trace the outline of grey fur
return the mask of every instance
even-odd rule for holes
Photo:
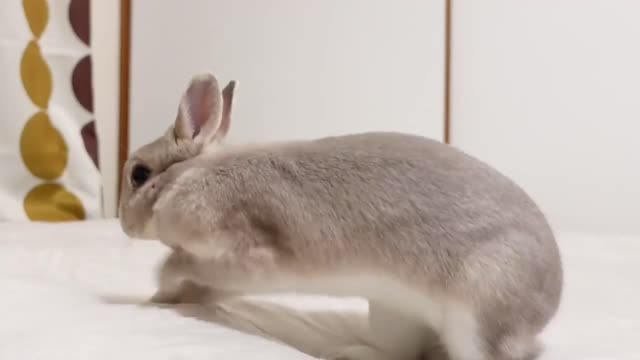
[[[562,291],[563,275],[560,257],[553,233],[540,210],[520,187],[484,163],[448,145],[419,136],[388,132],[366,133],[274,144],[211,147],[209,141],[219,141],[214,133],[179,136],[172,128],[162,137],[136,151],[125,166],[120,208],[122,228],[133,237],[156,238],[176,250],[160,271],[161,288],[154,300],[174,302],[178,285],[187,280],[225,294],[248,294],[289,291],[368,297],[372,305],[372,328],[375,307],[421,329],[405,328],[393,332],[412,334],[424,330],[424,344],[399,356],[416,357],[433,345],[427,334],[435,328],[436,336],[442,337],[442,329],[417,317],[409,299],[394,298],[413,291],[428,298],[444,299],[470,309],[478,327],[481,358],[471,359],[445,341],[444,346],[454,360],[524,360],[535,356],[539,350],[535,338],[552,319],[558,307]],[[153,177],[139,189],[133,189],[129,178],[132,167],[140,162],[152,169]],[[385,294],[369,285],[341,284],[341,279],[380,279],[381,287],[402,292]],[[218,102],[232,103],[220,94],[214,76],[198,76],[192,81],[215,81],[211,97]],[[212,111],[212,123],[228,123],[231,109]],[[187,114],[180,112],[175,123],[184,128]],[[195,106],[186,94],[182,105]]]

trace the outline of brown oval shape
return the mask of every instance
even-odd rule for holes
[[[81,201],[77,196],[65,189],[62,185],[54,183],[46,183],[35,186],[26,196],[23,201],[23,207],[28,218],[33,221],[54,222],[71,221],[84,220],[86,216],[84,208]]]
[[[68,148],[62,136],[59,132],[52,124],[47,113],[43,112],[38,112],[29,119],[23,128],[20,140],[20,153],[23,161],[29,171],[36,177],[47,180],[53,180],[59,178],[63,174],[67,164],[68,158]]]
[[[90,0],[72,0],[69,5],[68,13],[69,21],[74,32],[83,43],[90,45]]]
[[[24,12],[29,26],[32,33],[36,39],[40,37],[44,31],[48,23],[49,16],[49,12],[48,5],[46,0],[23,0],[22,3]]]
[[[93,112],[93,103],[92,72],[92,65],[91,56],[87,55],[79,61],[73,69],[72,80],[72,87],[76,98],[83,107],[89,112]]]
[[[98,140],[95,125],[95,121],[93,120],[85,124],[81,129],[81,136],[83,140],[85,148],[87,152],[91,158],[95,166],[99,169],[98,143]]]
[[[32,102],[41,109],[45,110],[48,106],[52,91],[52,75],[48,65],[41,53],[38,43],[34,41],[30,41],[24,51],[21,61],[21,80],[26,91]]]

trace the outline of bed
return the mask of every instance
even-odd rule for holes
[[[152,359],[156,360],[201,359],[280,359],[303,360],[314,358],[280,342],[265,338],[248,328],[233,328],[178,312],[173,309],[139,305],[135,299],[144,299],[154,292],[153,270],[166,251],[155,242],[130,242],[121,232],[116,221],[105,220],[62,224],[0,223],[0,359],[22,360],[53,359]],[[567,282],[564,300],[559,314],[543,335],[547,348],[542,360],[640,360],[640,349],[637,345],[640,337],[640,240],[632,238],[592,236],[570,233],[559,233],[559,240],[564,256]],[[289,295],[268,299],[297,309],[362,312],[364,304],[356,299],[314,299]]]

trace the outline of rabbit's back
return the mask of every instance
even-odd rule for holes
[[[441,267],[452,263],[506,232],[519,231],[536,240],[520,245],[525,250],[547,251],[556,244],[544,217],[525,192],[511,181],[482,162],[442,143],[418,136],[395,133],[366,133],[313,140],[251,147],[230,148],[195,160],[208,169],[207,175],[218,189],[214,192],[227,199],[223,202],[214,198],[209,200],[230,216],[241,212],[257,223],[271,227],[291,251],[311,251],[319,258],[339,264],[344,260],[351,266],[358,259],[379,263],[381,257],[400,256],[408,268],[435,267],[431,270],[450,271]],[[442,260],[428,262],[429,257]]]

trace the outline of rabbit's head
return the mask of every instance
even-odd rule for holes
[[[122,228],[129,236],[144,239],[156,239],[151,221],[153,213],[153,207],[160,193],[167,190],[173,180],[168,169],[175,164],[196,156],[221,143],[229,130],[234,92],[236,87],[236,81],[231,81],[222,91],[214,75],[208,73],[194,76],[180,102],[175,123],[159,138],[135,151],[125,164],[122,173],[121,189],[119,205],[119,217]]]

